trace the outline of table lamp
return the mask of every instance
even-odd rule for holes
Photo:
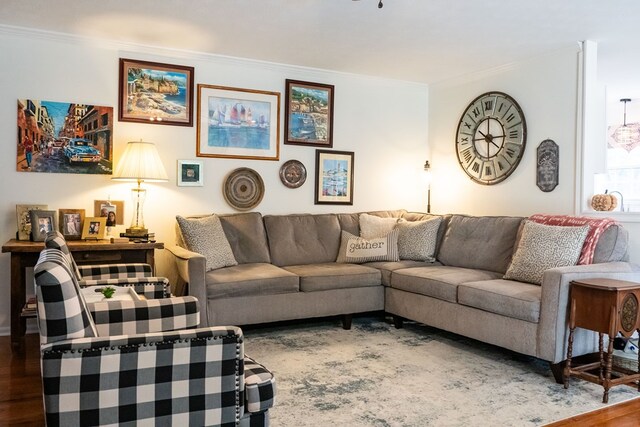
[[[143,181],[156,182],[165,182],[169,180],[157,150],[154,143],[140,141],[129,141],[127,146],[119,162],[111,180],[122,181],[137,181],[137,187],[132,189],[132,198],[135,208],[132,220],[131,227],[126,230],[127,237],[134,236],[146,237],[149,229],[145,228],[143,216],[143,206],[146,196],[146,189],[140,187]]]

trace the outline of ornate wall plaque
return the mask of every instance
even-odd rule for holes
[[[550,192],[554,190],[558,184],[559,180],[559,146],[553,141],[548,139],[541,142],[537,149],[537,159],[536,182],[541,191],[546,192]]]

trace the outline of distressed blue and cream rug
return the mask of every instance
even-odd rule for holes
[[[405,322],[405,329],[396,329],[381,317],[354,318],[352,330],[343,330],[339,321],[313,320],[303,324],[281,325],[264,328],[245,328],[245,352],[272,370],[276,378],[277,392],[276,405],[271,411],[272,427],[411,426],[536,426],[602,407],[602,387],[572,378],[568,391],[555,382],[546,362],[419,324]],[[635,389],[620,385],[610,391],[609,404],[617,403],[640,395]]]

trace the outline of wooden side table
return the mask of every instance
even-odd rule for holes
[[[44,248],[44,242],[20,241],[13,239],[6,242],[2,247],[2,253],[11,253],[11,337],[12,351],[19,354],[22,350],[23,339],[26,329],[26,317],[20,316],[26,301],[26,269],[36,265],[39,254]],[[154,267],[154,249],[164,249],[163,243],[110,243],[106,241],[66,241],[77,264],[135,263],[146,263]]]
[[[619,331],[624,337],[629,338],[640,329],[640,283],[608,279],[585,279],[571,283],[570,298],[570,315],[569,324],[570,330],[567,354],[567,361],[564,372],[564,387],[567,388],[570,375],[604,386],[603,403],[608,403],[609,388],[617,385],[638,383],[638,388],[640,392],[640,354],[638,358],[638,370],[634,371],[621,367],[613,368],[613,341]],[[598,332],[599,336],[599,349],[600,361],[573,367],[571,365],[574,329],[577,327]],[[608,334],[608,348],[605,354],[603,347],[603,335]]]

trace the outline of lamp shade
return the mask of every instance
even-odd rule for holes
[[[128,181],[142,181],[159,182],[168,181],[168,176],[165,170],[157,150],[153,143],[140,141],[133,141],[128,143],[112,177],[113,180]]]

